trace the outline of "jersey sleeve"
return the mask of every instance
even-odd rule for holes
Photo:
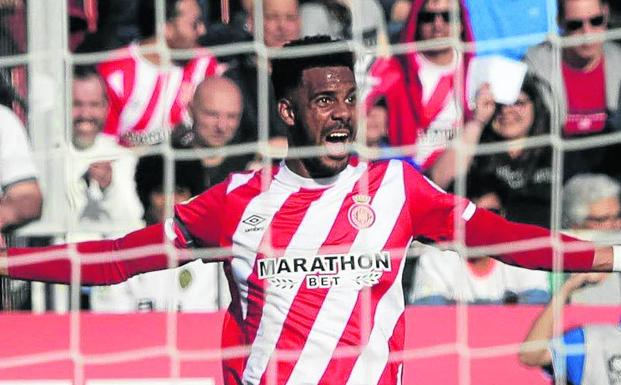
[[[169,261],[173,262],[184,263],[183,256],[174,249],[170,259],[168,254],[166,236],[172,241],[177,248],[185,247],[183,235],[179,233],[170,237],[170,231],[176,231],[173,227],[166,232],[164,224],[158,224],[135,231],[115,240],[86,241],[74,244],[67,244],[44,247],[11,248],[7,249],[9,277],[20,279],[69,284],[77,280],[84,285],[108,285],[122,282],[135,275],[146,272],[165,269],[169,267]],[[80,268],[79,273],[73,276],[74,266]],[[71,262],[74,255],[77,257],[75,263]]]
[[[147,227],[114,240],[102,240],[35,248],[9,248],[7,252],[9,277],[21,279],[69,284],[78,278],[80,283],[88,285],[107,285],[122,282],[137,274],[169,268],[192,261],[187,253],[183,253],[180,249],[196,246],[214,246],[219,245],[222,217],[225,213],[224,198],[227,180],[191,200],[175,206],[175,218],[169,219],[163,223]],[[74,266],[80,266],[79,275],[73,276]],[[73,264],[72,255],[79,257]],[[170,244],[175,246],[171,251]]]
[[[225,203],[226,189],[229,180],[228,179],[223,182],[214,186],[203,193],[188,201],[175,206],[175,221],[180,231],[184,234],[184,238],[194,246],[206,247],[209,246],[219,246],[221,237],[222,230],[223,216],[226,215],[225,208]]]
[[[469,200],[445,192],[421,175],[411,166],[405,164],[406,192],[412,224],[413,235],[425,237],[439,242],[454,241],[458,236],[457,228],[463,228],[464,244],[469,247],[495,246],[500,245],[498,253],[494,257],[508,264],[533,269],[552,270],[554,257],[553,236],[549,230],[541,227],[509,221],[502,217],[486,210],[478,208]],[[565,235],[559,235],[563,261],[563,270],[568,271],[591,271],[594,257],[594,247],[592,243],[581,241]]]

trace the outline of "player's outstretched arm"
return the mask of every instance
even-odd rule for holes
[[[567,280],[535,321],[532,326],[520,349],[519,356],[521,362],[526,365],[531,366],[549,366],[552,362],[552,354],[548,347],[548,343],[554,336],[553,328],[554,322],[553,314],[554,312],[554,303],[559,302],[562,304],[567,303],[573,292],[584,285],[597,283],[603,280],[607,274],[599,273],[585,273],[583,274],[574,274]]]
[[[158,224],[130,233],[120,239],[83,242],[71,245],[56,245],[47,247],[31,248],[3,248],[0,255],[0,275],[21,279],[49,282],[64,283],[71,283],[73,266],[80,266],[80,283],[87,285],[107,285],[122,282],[134,275],[146,272],[164,269],[169,266],[169,258],[166,249],[164,225]],[[175,246],[183,247],[185,240],[181,237],[176,237]],[[71,255],[79,255],[79,260],[72,266]]]
[[[466,224],[466,245],[471,246],[495,245],[506,244],[508,249],[515,248],[515,250],[505,252],[494,257],[506,263],[532,269],[553,270],[554,248],[550,230],[538,226],[530,225],[509,221],[493,213],[478,208],[475,213]],[[581,272],[600,271],[605,272],[621,270],[621,249],[616,258],[612,246],[596,247],[593,243],[579,240],[565,235],[559,234],[562,252],[563,270],[573,272]],[[522,243],[522,247],[516,247],[516,243]]]
[[[441,242],[453,240],[461,235],[455,230],[463,227],[465,246],[470,247],[497,246],[487,254],[505,263],[531,269],[553,270],[556,250],[560,252],[563,270],[573,272],[606,271],[621,271],[621,246],[609,247],[596,247],[593,243],[582,241],[562,234],[552,237],[549,229],[537,226],[508,221],[504,218],[487,210],[478,208],[471,202],[464,198],[448,194],[430,182],[411,167],[404,164],[404,177],[407,181],[406,192],[410,197],[410,212],[412,219],[414,236],[421,236]]]

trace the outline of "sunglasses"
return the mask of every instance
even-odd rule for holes
[[[571,19],[565,20],[564,24],[565,28],[568,32],[572,32],[580,29],[584,27],[585,23],[589,23],[593,27],[599,27],[603,25],[605,21],[605,16],[602,14],[589,18],[585,19]]]
[[[451,16],[449,11],[435,12],[421,11],[418,16],[418,21],[422,23],[431,23],[435,21],[438,16],[441,17],[444,22],[448,23],[450,20]]]

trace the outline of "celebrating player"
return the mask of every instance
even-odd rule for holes
[[[465,200],[437,189],[407,163],[396,160],[372,163],[350,159],[349,147],[355,140],[356,83],[354,78],[352,53],[344,52],[274,60],[272,75],[281,119],[287,124],[290,155],[283,163],[268,170],[235,174],[190,201],[176,206],[174,218],[116,239],[42,248],[8,248],[2,273],[16,278],[71,283],[72,267],[69,257],[76,249],[81,259],[79,275],[81,283],[95,285],[117,283],[139,273],[170,267],[165,245],[169,241],[177,247],[228,247],[232,256],[226,260],[233,294],[224,333],[227,343],[238,340],[249,346],[249,355],[239,362],[226,361],[224,374],[230,384],[399,384],[402,362],[390,354],[403,348],[405,322],[401,278],[407,249],[413,238],[419,237],[446,242],[458,237],[457,227],[463,230],[467,247],[537,239],[536,247],[507,250],[498,260],[533,269],[551,269],[553,257],[549,231],[535,226],[512,223]],[[614,257],[613,247],[596,248],[590,244],[560,235],[563,245],[577,246],[563,253],[564,269],[582,271],[618,269],[621,256]],[[26,264],[20,256],[43,250],[51,260]],[[330,42],[329,37],[314,37],[290,43],[289,47]],[[320,155],[302,158],[301,147],[316,146]],[[128,254],[141,256],[129,259]]]

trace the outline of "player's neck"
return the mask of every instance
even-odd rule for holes
[[[302,160],[298,158],[287,158],[285,161],[286,166],[294,173],[302,177],[307,178],[312,178],[311,174],[307,168]]]

